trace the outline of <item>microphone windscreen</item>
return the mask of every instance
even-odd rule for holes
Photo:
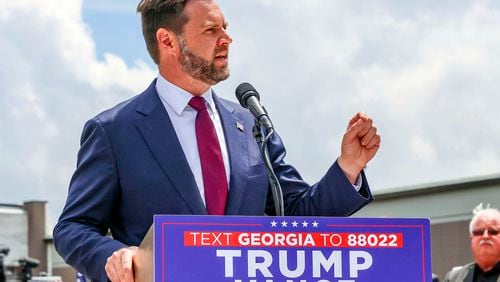
[[[256,90],[251,84],[245,82],[243,83],[242,83],[236,88],[235,93],[238,100],[241,106],[248,108],[248,106],[246,102],[247,100],[250,96],[254,96],[259,100],[260,100],[260,96]]]

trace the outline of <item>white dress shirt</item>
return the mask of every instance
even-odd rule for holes
[[[195,129],[195,120],[197,115],[197,111],[188,105],[193,95],[168,81],[159,74],[156,83],[156,89],[163,104],[169,116],[188,163],[194,176],[197,185],[203,201],[205,204],[204,185]],[[230,169],[228,155],[224,133],[221,120],[213,100],[211,88],[201,96],[205,99],[209,115],[214,125],[220,145],[228,183],[229,185]]]

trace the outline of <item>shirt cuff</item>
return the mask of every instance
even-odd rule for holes
[[[361,190],[362,184],[362,180],[361,173],[360,173],[357,178],[354,184],[352,184],[354,189],[358,192],[359,192],[360,188]]]

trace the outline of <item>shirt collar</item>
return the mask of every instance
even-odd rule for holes
[[[475,263],[475,269],[474,273],[500,273],[500,261],[498,261],[493,267],[493,268],[486,272],[485,272],[481,269],[477,263]]]
[[[500,273],[500,261],[498,261],[494,267],[493,269],[498,273]]]
[[[162,77],[163,76],[159,75],[156,82],[156,89],[161,100],[162,100],[166,103],[174,110],[176,114],[180,116],[187,106],[193,95]],[[214,106],[213,96],[211,87],[206,92],[201,95],[205,100],[208,104],[208,109],[213,112]]]

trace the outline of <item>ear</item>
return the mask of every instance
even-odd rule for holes
[[[179,47],[178,40],[174,33],[167,29],[163,28],[159,28],[156,32],[156,38],[158,45],[159,52],[165,54],[177,54],[177,50]]]

